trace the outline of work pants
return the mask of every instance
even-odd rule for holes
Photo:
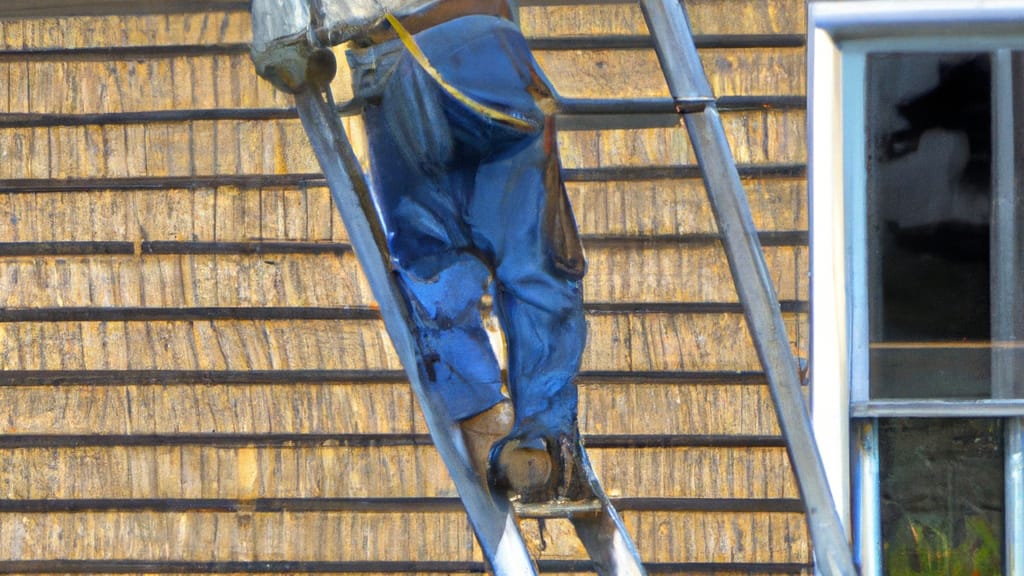
[[[349,52],[356,95],[366,102],[364,114],[369,140],[373,190],[381,213],[395,270],[415,324],[422,373],[444,400],[451,418],[462,421],[502,401],[502,375],[480,315],[481,298],[489,291],[507,343],[508,385],[516,413],[515,436],[548,437],[571,432],[576,424],[577,396],[575,380],[586,338],[580,278],[555,266],[552,243],[541,228],[545,209],[551,209],[544,176],[553,150],[544,137],[545,118],[529,89],[535,82],[535,61],[515,24],[493,16],[464,16],[418,33],[414,38],[444,80],[475,101],[526,121],[532,128],[513,127],[493,119],[458,101],[424,70],[398,40]]]

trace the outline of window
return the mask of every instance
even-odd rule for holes
[[[1024,574],[1024,208],[1024,1],[813,1],[809,7],[811,128],[812,418],[833,494],[851,534],[862,574]]]

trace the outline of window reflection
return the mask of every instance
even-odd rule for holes
[[[992,576],[1001,574],[1004,512],[1004,481],[1003,422],[998,419],[887,419],[880,422],[879,430],[883,553],[886,574],[898,575],[921,574],[942,574]]]
[[[991,63],[988,54],[895,54],[876,54],[868,57],[868,214],[871,347],[871,396],[877,398],[990,398],[991,364],[990,252],[989,247],[992,194]]]

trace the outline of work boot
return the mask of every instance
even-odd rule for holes
[[[530,437],[521,432],[512,437],[502,440],[492,449],[489,481],[493,487],[509,491],[511,496],[524,503],[585,500],[594,496],[589,487],[585,469],[581,468],[583,461],[579,434],[575,427],[572,431],[548,437]]]
[[[492,448],[490,457],[489,482],[494,489],[508,491],[509,497],[525,503],[531,503],[551,501],[556,498],[556,490],[559,478],[559,462],[557,458],[557,443],[548,438],[529,435],[519,431],[501,441]]]
[[[473,470],[485,481],[488,477],[489,455],[494,444],[509,434],[513,427],[514,413],[511,402],[507,400],[503,400],[482,413],[460,422],[460,426]]]
[[[524,501],[550,500],[549,492],[554,478],[554,464],[546,442],[542,438],[529,441],[512,439],[502,444],[495,456],[493,476],[498,480],[498,484],[505,487]]]

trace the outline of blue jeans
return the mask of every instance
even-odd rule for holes
[[[357,96],[366,102],[364,116],[369,138],[374,194],[384,222],[394,266],[415,323],[422,371],[429,386],[436,386],[454,420],[469,418],[502,400],[502,375],[480,316],[481,297],[490,292],[506,339],[509,389],[516,412],[515,436],[536,437],[568,433],[575,428],[578,395],[574,384],[586,338],[580,277],[565,273],[553,264],[552,248],[541,227],[546,203],[545,169],[552,153],[544,144],[545,117],[530,92],[535,63],[516,25],[492,16],[465,16],[420,32],[415,38],[443,79],[475,100],[528,121],[535,129],[512,128],[475,112],[449,95],[418,65],[397,40],[349,53]]]

